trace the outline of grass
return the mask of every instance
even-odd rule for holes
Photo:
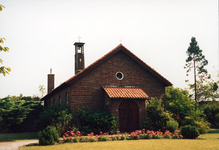
[[[12,133],[0,134],[0,141],[12,141],[27,140],[38,139],[37,137],[37,133],[35,132],[28,132],[24,133]]]
[[[213,129],[210,133],[206,134],[200,135],[198,139],[193,140],[183,139],[161,139],[141,140],[136,140],[116,141],[101,142],[87,143],[67,143],[58,145],[46,146],[30,146],[22,147],[19,149],[24,150],[57,150],[61,149],[70,150],[122,150],[145,150],[149,149],[156,150],[186,150],[200,150],[204,149],[213,150],[219,150],[219,129]]]

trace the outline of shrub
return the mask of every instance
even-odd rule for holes
[[[147,103],[147,117],[143,123],[144,124],[140,127],[148,130],[156,130],[156,131],[160,130],[164,132],[165,130],[166,124],[171,118],[169,113],[165,111],[164,112],[164,107],[162,105],[162,100],[157,98],[151,98],[151,99],[150,103]]]
[[[167,120],[166,127],[165,129],[168,130],[173,133],[174,131],[178,129],[179,124],[176,120],[172,119],[168,121]]]
[[[45,110],[41,113],[40,114],[39,119],[36,124],[41,128],[38,130],[41,130],[47,127],[48,126],[54,126],[57,130],[59,134],[60,137],[65,131],[71,129],[69,128],[74,128],[71,125],[72,118],[72,114],[70,110],[66,107],[59,104],[55,105],[51,105],[50,107],[43,109]]]
[[[181,132],[182,136],[187,139],[195,139],[199,136],[199,132],[195,126],[187,125],[186,125],[182,127]]]
[[[166,89],[165,93],[166,101],[165,110],[167,110],[171,113],[174,114],[173,117],[174,119],[178,121],[180,126],[182,126],[182,123],[186,116],[191,116],[192,113],[195,112],[195,105],[191,98],[189,94],[189,91],[183,89],[171,87],[172,86],[164,88]]]
[[[218,112],[215,116],[215,126],[218,127],[219,127],[219,114]]]
[[[38,133],[39,140],[39,144],[42,145],[51,145],[55,144],[58,140],[59,139],[58,132],[54,127],[50,126],[47,127],[43,130]]]
[[[204,119],[199,120],[201,121],[195,121],[194,123],[198,130],[200,134],[203,134],[209,132],[211,130],[210,125],[210,123],[206,121],[204,121]]]
[[[97,134],[101,131],[105,132],[109,131],[111,133],[115,133],[115,128],[118,122],[118,117],[116,117],[107,112],[103,111],[102,112],[98,111],[99,112],[92,113],[90,109],[84,108],[83,109],[79,109],[76,114],[77,118],[77,119],[79,122],[79,130],[84,132],[81,133],[84,135],[86,135],[92,132],[95,134]]]
[[[219,113],[219,102],[217,101],[212,101],[214,102],[209,102],[204,108],[204,113],[207,117],[207,121],[211,123],[212,126],[219,127],[219,119],[217,123],[216,115]]]
[[[205,118],[196,118],[187,116],[186,118],[185,116],[185,119],[183,123],[185,125],[190,125],[195,126],[198,130],[200,134],[202,134],[206,133],[210,131],[210,125],[212,125],[208,122],[203,119]]]

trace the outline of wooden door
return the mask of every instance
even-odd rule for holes
[[[119,117],[120,131],[123,132],[131,132],[136,130],[139,129],[139,110],[138,106],[134,101],[130,100],[125,100],[120,104],[119,109]]]

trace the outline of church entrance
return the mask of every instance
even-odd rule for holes
[[[119,119],[120,131],[123,132],[131,132],[136,130],[139,129],[139,108],[138,106],[134,101],[130,100],[124,100],[119,106]]]

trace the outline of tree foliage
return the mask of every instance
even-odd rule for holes
[[[141,128],[143,128],[147,130],[152,130],[156,131],[160,130],[164,132],[167,125],[167,122],[172,120],[172,118],[168,111],[165,111],[163,106],[162,103],[162,99],[155,98],[151,98],[150,102],[147,103],[147,117],[144,122]]]
[[[219,115],[219,102],[217,101],[210,101],[212,102],[208,102],[204,108],[204,113],[206,114],[207,118],[207,120],[213,125],[211,126],[218,127],[219,127],[219,121],[217,116]]]
[[[0,11],[4,10],[2,9],[5,8],[4,6],[0,4]]]
[[[182,124],[182,123],[186,116],[189,116],[194,113],[195,109],[195,105],[191,98],[190,96],[189,98],[189,92],[186,90],[185,90],[178,88],[170,87],[166,87],[166,102],[165,109],[172,113],[173,113],[173,118],[178,121],[181,126]]]
[[[180,126],[187,125],[189,125],[196,126],[200,133],[205,133],[210,131],[210,124],[207,120],[206,122],[206,116],[202,110],[200,109],[195,110],[195,103],[191,98],[189,95],[189,92],[186,90],[178,89],[180,88],[167,87],[166,90],[166,104],[165,109],[172,113],[173,118],[178,121]]]
[[[186,63],[184,68],[188,70],[187,71],[186,75],[188,76],[188,73],[192,71],[193,71],[194,75],[194,84],[191,84],[190,88],[194,90],[194,98],[196,102],[200,100],[197,99],[197,76],[200,80],[202,83],[204,79],[209,78],[210,78],[210,76],[205,68],[205,67],[208,63],[208,62],[205,57],[202,53],[202,51],[199,47],[198,45],[195,37],[193,37],[192,36],[190,45],[187,50],[186,53],[188,56],[186,60]]]
[[[41,94],[41,98],[44,96],[45,92],[45,87],[42,85],[41,85],[38,87]]]
[[[216,82],[212,80],[205,80],[203,81],[205,82],[198,80],[196,84],[197,88],[196,93],[197,98],[199,102],[204,101],[214,101],[218,99],[219,98],[218,87],[219,81]],[[192,89],[194,89],[194,85],[190,85]]]
[[[33,120],[35,118],[30,117],[30,114],[35,113],[37,113],[33,111],[37,108],[35,107],[41,107],[41,102],[36,100],[35,98],[25,98],[30,100],[25,100],[22,95],[19,96],[10,96],[0,99],[0,132],[18,132],[16,131],[21,130],[20,128],[23,123],[26,122],[26,123],[28,122],[33,124]],[[26,120],[27,118],[32,119],[32,120]]]
[[[11,68],[10,67],[0,66],[0,74],[3,74],[5,76],[7,73],[8,75],[11,70]],[[4,44],[4,41],[7,39],[3,38],[0,38],[0,52],[2,51],[5,52],[9,52],[9,48],[7,47],[3,47],[1,44]],[[1,11],[4,9],[2,8],[6,8],[2,5],[0,5],[0,11]],[[2,58],[1,60],[0,58],[0,64],[4,63],[3,62]]]

